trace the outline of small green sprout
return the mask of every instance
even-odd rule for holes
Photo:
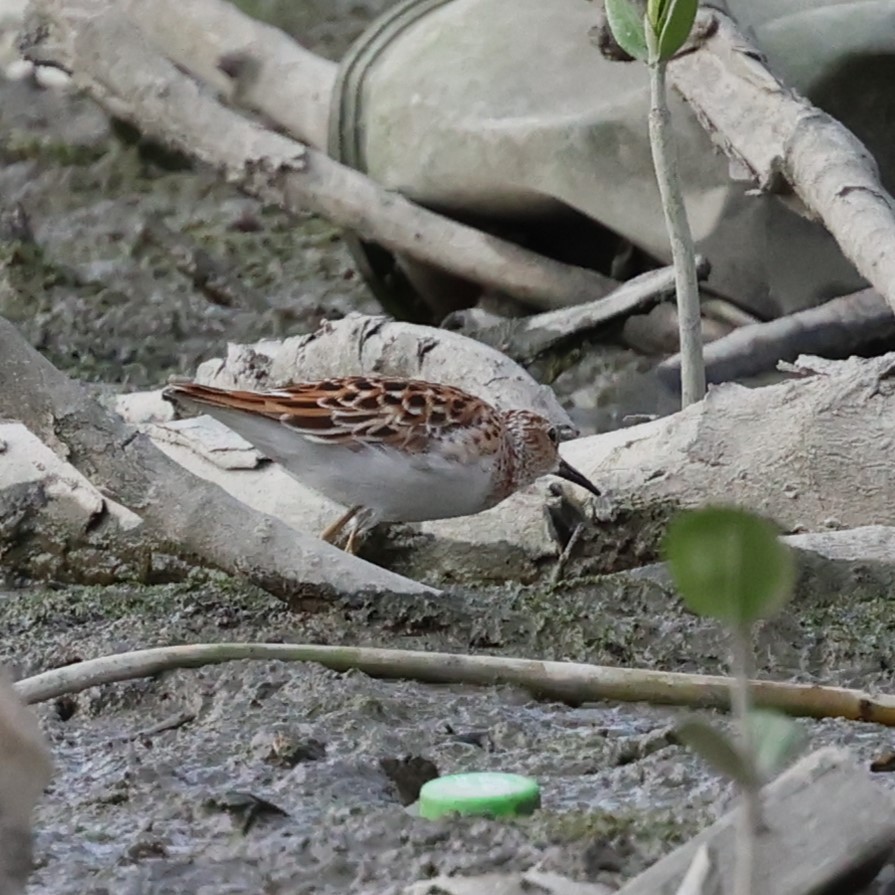
[[[701,319],[695,249],[683,200],[683,194],[671,132],[665,75],[667,62],[681,49],[692,31],[698,7],[698,0],[647,0],[644,8],[643,0],[604,0],[607,22],[615,40],[632,58],[648,63],[651,101],[649,117],[650,142],[675,271],[681,358],[681,394],[683,407],[702,400],[707,390],[702,344]]]
[[[648,0],[645,27],[650,27],[655,35],[658,61],[668,60],[683,46],[690,34],[694,23],[698,7],[698,0]]]
[[[716,507],[680,514],[669,527],[665,547],[672,575],[685,604],[695,613],[713,618],[739,629],[771,614],[789,597],[794,579],[794,567],[791,551],[779,540],[776,529],[766,520],[734,508]]]
[[[697,614],[718,619],[730,629],[734,673],[731,685],[731,702],[740,736],[734,740],[701,719],[693,718],[678,726],[678,737],[714,768],[737,783],[743,795],[743,813],[738,835],[735,895],[751,895],[755,861],[755,845],[761,826],[760,787],[790,761],[800,742],[800,729],[781,713],[751,707],[750,676],[753,663],[751,636],[753,622],[774,612],[790,597],[796,575],[791,551],[780,540],[774,526],[758,516],[735,508],[715,507],[682,513],[669,527],[665,542],[665,553],[673,579],[686,605]]]

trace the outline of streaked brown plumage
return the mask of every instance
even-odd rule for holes
[[[421,521],[475,513],[491,507],[546,473],[557,474],[599,495],[597,488],[558,456],[556,430],[542,416],[526,410],[500,411],[481,399],[454,387],[421,381],[371,375],[336,378],[260,391],[219,389],[186,381],[173,382],[163,395],[177,406],[204,412],[221,420],[300,480],[326,496],[349,507],[348,513],[324,534],[331,540],[353,519],[348,546],[353,547],[358,531],[381,521]]]

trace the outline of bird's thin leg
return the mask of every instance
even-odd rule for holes
[[[345,546],[345,552],[353,554],[357,553],[357,549],[372,527],[376,525],[378,518],[375,510],[372,510],[368,507],[364,507],[351,521],[348,525],[348,542]]]
[[[360,505],[349,508],[345,513],[324,529],[320,536],[321,539],[331,544],[335,544],[346,525],[355,517],[362,508]],[[353,528],[348,540],[351,541],[354,535],[354,530]]]
[[[356,553],[358,536],[358,526],[352,526],[349,532],[346,544],[344,548],[345,552],[351,555],[355,555]]]
[[[347,542],[344,548],[347,553],[354,555],[367,532],[376,524],[376,513],[369,508],[365,508],[355,515],[348,525],[349,530]]]

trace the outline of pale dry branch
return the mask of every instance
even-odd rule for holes
[[[895,394],[891,387],[895,353],[878,358],[831,361],[819,368],[817,359],[801,359],[794,372],[802,377],[755,389],[727,383],[712,389],[704,402],[678,414],[628,428],[562,443],[561,454],[603,489],[605,497],[595,502],[547,478],[478,516],[425,522],[413,527],[413,549],[388,553],[388,565],[414,578],[438,573],[461,580],[503,579],[532,580],[547,572],[544,560],[555,559],[564,546],[553,519],[570,517],[586,522],[576,560],[594,572],[615,571],[655,557],[666,519],[677,509],[725,499],[774,519],[787,531],[823,531],[831,527],[857,529],[832,533],[854,548],[856,559],[882,556],[884,569],[895,544],[894,529],[867,526],[895,526],[895,487],[889,447],[895,434]],[[177,459],[262,511],[287,516],[301,530],[317,531],[322,518],[315,515],[310,491],[272,465],[257,469],[227,470],[201,460],[194,448],[178,447]],[[411,536],[405,527],[396,527],[382,547]],[[861,457],[861,463],[843,463],[843,457]]]
[[[424,209],[316,150],[269,130],[218,102],[201,86],[152,46],[145,33],[110,0],[33,0],[21,43],[25,56],[35,63],[58,66],[72,74],[73,82],[113,114],[155,138],[212,167],[248,193],[293,212],[311,210],[387,248],[486,287],[503,290],[537,307],[555,308],[603,296],[617,283],[589,269],[567,266]]]
[[[603,298],[572,307],[536,314],[523,318],[502,318],[473,309],[452,312],[442,324],[445,328],[455,330],[491,345],[519,361],[529,361],[568,339],[576,337],[636,312],[644,312],[675,293],[675,271],[673,267],[664,267],[638,276],[624,283]],[[699,257],[697,261],[697,274],[702,280],[709,274],[709,265],[706,259]]]
[[[314,662],[339,672],[357,670],[376,678],[414,680],[427,683],[484,685],[512,684],[539,696],[575,705],[600,700],[629,701],[727,710],[730,704],[730,681],[728,677],[520,658],[313,644],[217,643],[158,647],[102,657],[50,670],[15,683],[16,692],[27,703],[35,703],[82,691],[89,687],[158,674],[166,671],[248,659]],[[791,715],[816,718],[831,717],[895,726],[895,697],[842,688],[796,683],[757,680],[751,682],[755,705],[777,709]]]
[[[200,80],[220,91],[232,104],[260,114],[297,139],[321,150],[326,148],[330,100],[336,78],[337,65],[303,48],[287,34],[244,13],[235,4],[218,0],[152,0],[151,4],[142,0],[105,0],[105,6],[128,16],[161,53]]]
[[[889,305],[875,290],[865,289],[789,315],[765,322],[742,326],[705,346],[706,375],[709,383],[719,383],[776,369],[778,361],[795,361],[802,353],[828,357],[845,357],[872,343],[895,340],[895,315]],[[662,379],[670,384],[676,382],[680,374],[680,357],[675,355],[658,365],[657,370]]]
[[[864,891],[890,857],[895,826],[892,794],[874,784],[855,756],[842,749],[826,747],[810,753],[762,789],[761,796],[765,811],[765,827],[758,839],[753,893],[764,895],[810,895]],[[616,895],[655,895],[675,891],[700,848],[709,846],[720,879],[718,887],[703,893],[731,893],[737,838],[735,833],[736,811],[731,811],[623,886]],[[848,812],[848,822],[843,824],[843,806],[861,806]]]
[[[383,375],[425,380],[453,385],[478,395],[501,409],[530,409],[542,414],[567,435],[572,434],[575,427],[551,388],[538,383],[519,365],[493,348],[458,334],[430,327],[391,320],[386,317],[351,313],[341,320],[325,322],[314,332],[280,341],[268,340],[248,345],[230,344],[226,358],[211,359],[200,365],[196,376],[205,384],[228,388],[281,387],[295,382],[375,372]]]
[[[700,41],[696,48],[673,59],[668,66],[668,81],[682,94],[712,139],[765,190],[785,192],[790,186],[807,216],[821,220],[861,275],[895,308],[895,201],[881,185],[877,165],[867,148],[845,126],[791,90],[768,70],[761,54],[730,17],[718,10],[706,10],[701,14]]]

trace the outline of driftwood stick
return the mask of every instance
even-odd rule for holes
[[[875,290],[867,289],[774,320],[741,327],[705,346],[706,373],[709,382],[714,384],[752,375],[775,369],[779,361],[795,361],[802,353],[834,358],[850,356],[867,343],[895,339],[895,315],[889,305]],[[670,385],[676,383],[680,375],[680,356],[675,355],[658,365],[657,371],[662,379]]]
[[[728,677],[528,659],[360,647],[329,646],[310,644],[219,643],[166,646],[107,656],[47,671],[15,683],[16,692],[27,703],[41,702],[94,686],[157,674],[165,671],[247,659],[316,662],[339,672],[355,669],[374,677],[440,683],[485,685],[514,684],[542,697],[577,704],[598,700],[632,701],[727,710],[730,702],[730,682]],[[895,726],[895,698],[842,688],[771,681],[752,681],[755,704],[806,717],[835,717]]]
[[[102,0],[105,7],[112,7],[136,23],[157,50],[179,66],[226,96],[231,104],[259,113],[295,138],[321,150],[325,150],[331,97],[338,65],[303,48],[287,34],[244,13],[232,3],[219,0],[152,0],[151,4],[142,0]]]
[[[478,309],[452,312],[441,325],[489,344],[521,362],[531,360],[565,340],[590,331],[636,312],[644,312],[675,293],[675,268],[665,267],[642,274],[624,283],[603,298],[575,306],[541,313],[522,318],[502,318],[489,314],[481,314]],[[710,267],[706,259],[699,257],[697,261],[697,274],[702,280],[708,275]]]
[[[702,40],[695,50],[679,56],[668,64],[668,80],[682,94],[712,138],[732,160],[744,167],[763,190],[785,191],[787,182],[803,205],[807,215],[821,220],[862,276],[895,308],[895,201],[881,185],[877,165],[866,147],[843,125],[791,90],[767,70],[759,50],[742,34],[733,19],[716,9],[702,12]],[[709,16],[713,27],[704,27]]]
[[[209,165],[250,194],[294,212],[311,210],[385,247],[487,287],[501,289],[539,308],[556,308],[603,296],[618,284],[591,270],[565,265],[429,211],[381,187],[361,173],[341,165],[320,152],[267,129],[216,101],[207,91],[156,51],[133,22],[101,0],[33,0],[21,43],[25,56],[35,63],[53,65],[72,73],[73,82],[115,115],[134,124],[145,133]]]
[[[243,575],[293,605],[310,607],[344,593],[387,591],[424,595],[438,592],[348,555],[316,539],[303,535],[276,518],[254,511],[219,488],[195,476],[164,455],[149,440],[99,405],[82,385],[69,379],[23,340],[13,325],[0,317],[0,416],[22,421],[30,430],[95,484],[100,491],[142,517],[152,538],[178,554],[197,556],[231,574]]]

